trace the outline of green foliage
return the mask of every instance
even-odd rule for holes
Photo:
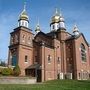
[[[13,70],[13,75],[15,76],[19,76],[21,74],[20,67],[17,65],[16,65]]]
[[[4,68],[2,71],[2,75],[7,76],[12,75],[13,71],[11,68]]]
[[[11,76],[12,74],[13,76],[13,69],[9,68],[8,68]]]

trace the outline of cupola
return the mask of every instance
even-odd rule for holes
[[[41,31],[39,21],[38,19],[38,22],[36,26],[35,33],[36,31],[36,34],[40,32]]]
[[[29,20],[29,16],[27,15],[26,8],[26,4],[24,4],[24,8],[20,15],[19,14],[18,26],[23,26],[28,28]]]
[[[51,31],[57,30],[59,27],[60,16],[58,11],[57,8],[56,8],[54,16],[51,18],[51,24],[50,22]]]
[[[80,34],[79,30],[76,24],[75,24],[73,28],[73,34],[76,36]]]

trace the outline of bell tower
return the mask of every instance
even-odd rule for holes
[[[57,37],[60,42],[61,50],[62,51],[61,54],[61,71],[62,73],[66,73],[66,46],[65,42],[67,35],[66,37],[67,34],[65,25],[65,21],[63,16],[61,12],[60,12],[59,25],[59,29],[57,31]]]
[[[50,25],[51,31],[56,31],[60,28],[59,27],[60,16],[58,11],[56,7],[55,14],[51,19],[51,21]]]
[[[29,17],[26,12],[26,5],[24,5],[24,9],[20,15],[19,18],[18,23],[18,27],[13,30],[14,31],[10,33],[10,42],[9,49],[8,62],[10,67],[15,67],[13,66],[19,65],[19,66],[21,70],[21,75],[24,76],[26,72],[25,69],[32,64],[33,60],[33,40],[34,34],[33,34],[31,29],[28,28],[29,24]]]
[[[62,41],[64,41],[66,38],[66,30],[65,21],[63,16],[61,12],[60,12],[59,25],[59,27],[57,31],[58,33],[58,39]]]
[[[28,28],[29,20],[29,16],[27,15],[26,8],[26,4],[25,2],[23,10],[19,16],[18,25],[19,26],[23,26]]]
[[[60,16],[59,27],[61,30],[66,30],[64,17],[63,18],[62,13],[60,13]]]

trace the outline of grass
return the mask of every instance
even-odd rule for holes
[[[13,85],[7,84],[9,85],[5,84],[7,85],[3,84],[3,86],[1,83],[0,88],[0,90],[90,90],[90,81],[84,81],[70,80],[52,80],[54,81],[50,81],[38,84],[26,85],[19,85],[11,84]]]

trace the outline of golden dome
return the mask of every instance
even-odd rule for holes
[[[29,16],[27,14],[26,9],[26,5],[24,5],[24,8],[19,17],[19,20],[29,20]]]
[[[22,11],[22,13],[20,15],[19,19],[22,20],[20,19],[24,20],[22,19],[27,20],[29,19],[29,18],[26,12],[27,11]]]
[[[51,23],[58,23],[60,20],[60,16],[53,16],[52,19]]]
[[[52,23],[58,23],[60,20],[60,16],[57,9],[56,8],[55,15],[52,17],[51,22]]]
[[[51,20],[51,25],[53,23],[64,22],[64,18],[61,13],[59,13],[57,9],[56,7],[55,15],[53,16]],[[60,10],[60,12],[61,12],[61,11]]]

